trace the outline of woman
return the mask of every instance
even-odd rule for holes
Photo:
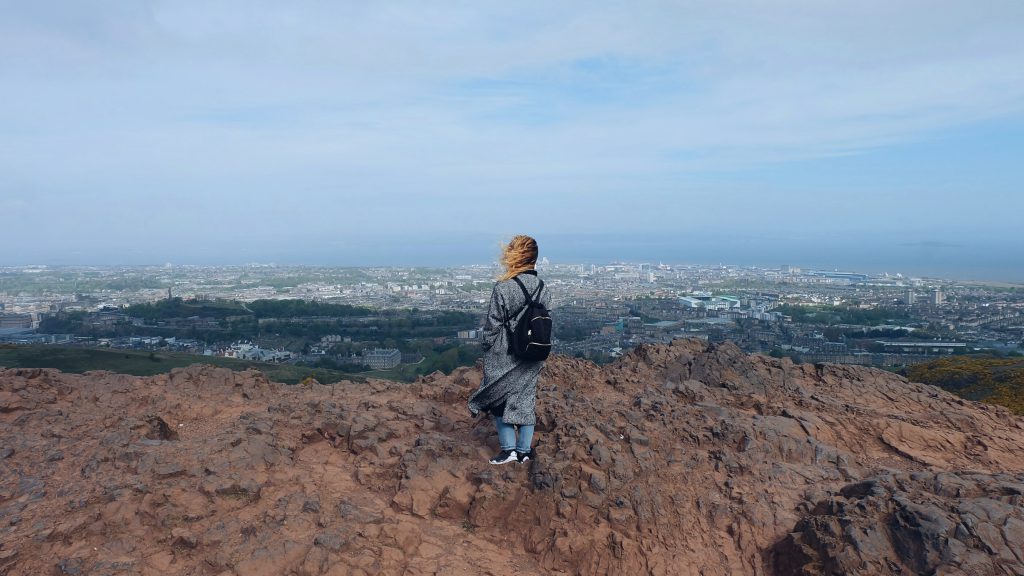
[[[468,400],[469,409],[474,416],[482,412],[488,412],[494,417],[501,452],[488,461],[492,464],[502,464],[515,461],[526,462],[532,457],[531,443],[534,431],[537,383],[544,361],[524,361],[511,354],[509,348],[510,329],[514,328],[526,304],[526,297],[516,280],[522,283],[533,299],[549,307],[550,297],[546,284],[542,287],[535,268],[538,255],[537,242],[529,236],[520,235],[514,237],[503,249],[501,261],[505,270],[493,288],[484,329],[484,362],[483,378],[479,388]]]

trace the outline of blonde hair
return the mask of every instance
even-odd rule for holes
[[[505,269],[504,273],[499,276],[499,281],[508,280],[523,272],[534,268],[537,262],[538,252],[537,242],[531,237],[524,235],[517,235],[510,240],[508,244],[502,247],[501,263]]]

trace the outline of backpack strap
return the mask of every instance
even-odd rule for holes
[[[524,308],[534,302],[540,295],[544,287],[544,281],[538,278],[538,287],[534,294],[531,296],[522,281],[517,276],[513,278],[519,286],[523,293],[526,300],[523,307]]]
[[[523,282],[517,276],[512,278],[518,285],[522,291],[526,300],[524,306],[529,304],[532,300],[532,299]]]

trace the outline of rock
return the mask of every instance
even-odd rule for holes
[[[185,467],[179,462],[173,461],[171,462],[162,462],[155,464],[152,468],[152,473],[159,477],[170,477],[179,475],[185,472]]]
[[[1016,566],[1020,563],[1019,553],[1010,548],[1023,540],[1016,539],[1018,526],[1024,526],[1024,510],[1008,501],[991,498],[985,485],[998,484],[999,479],[977,474],[952,480],[964,489],[960,497],[946,498],[940,492],[951,483],[950,474],[919,473],[911,475],[888,475],[844,487],[837,497],[818,504],[814,515],[805,517],[775,548],[775,568],[780,573],[811,574],[828,566],[830,572],[849,574],[960,573],[999,573],[1004,566]],[[984,518],[994,518],[1002,526],[980,519],[968,510],[983,510]],[[1011,526],[1009,537],[1003,537],[1006,526]]]
[[[260,498],[262,490],[262,485],[254,479],[247,479],[227,478],[213,484],[212,493],[221,497],[239,499],[252,501]],[[208,487],[207,493],[211,492]]]
[[[57,564],[57,569],[59,574],[66,574],[70,576],[78,576],[85,573],[85,560],[82,558],[69,558],[60,560]]]
[[[876,370],[830,365],[811,366],[742,353],[734,345],[686,340],[640,347],[607,366],[557,356],[548,360],[538,386],[537,457],[528,465],[489,466],[485,460],[498,447],[490,418],[469,418],[464,403],[483,375],[479,366],[422,378],[413,386],[380,381],[282,387],[257,374],[198,365],[147,378],[100,372],[81,375],[35,370],[0,370],[0,467],[1,571],[13,574],[300,574],[491,574],[664,575],[702,571],[707,574],[1024,574],[1020,542],[1024,540],[1024,430],[1019,419]]]
[[[14,393],[0,390],[0,413],[15,412],[13,411],[23,410],[25,406],[20,396]]]
[[[340,551],[348,543],[348,539],[337,533],[323,533],[315,535],[313,542],[315,546],[319,546],[331,551],[336,552]]]
[[[442,490],[440,497],[434,509],[434,513],[438,518],[461,519],[466,518],[474,496],[476,488],[470,484],[466,483],[445,486]]]
[[[174,528],[171,533],[173,540],[173,545],[188,548],[196,548],[198,541],[195,535],[190,531],[184,528]]]
[[[157,415],[151,414],[143,417],[148,427],[145,437],[150,440],[172,441],[180,439],[177,431],[172,428],[164,419]]]

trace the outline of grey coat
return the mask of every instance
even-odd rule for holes
[[[485,351],[483,377],[480,387],[469,399],[468,405],[473,416],[505,403],[503,419],[506,423],[520,425],[534,425],[536,421],[535,413],[538,377],[545,362],[541,361],[529,362],[518,359],[508,352],[508,334],[503,323],[506,314],[520,314],[526,300],[522,291],[513,278],[494,284],[484,328],[484,340],[482,345]],[[518,276],[532,296],[536,291],[539,281],[535,274],[523,273]],[[546,282],[538,300],[546,306],[550,307],[549,287]],[[514,329],[519,316],[514,316],[508,324]]]

